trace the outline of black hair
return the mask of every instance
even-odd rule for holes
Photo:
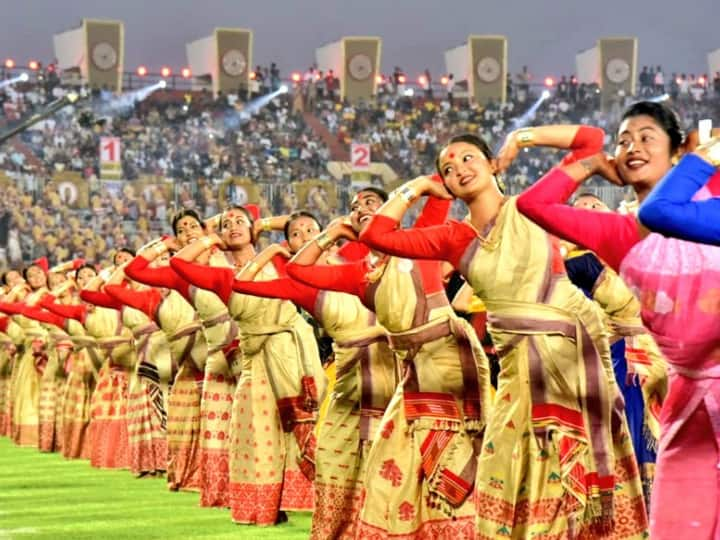
[[[22,271],[20,270],[13,269],[9,269],[2,273],[0,277],[1,284],[6,286],[8,285],[7,278],[8,274],[12,272],[22,273]]]
[[[129,248],[125,247],[120,247],[122,248],[118,248],[113,256],[113,264],[115,264],[115,260],[118,255],[123,252],[128,254],[134,258],[136,255],[135,251]]]
[[[76,269],[75,274],[75,279],[77,280],[80,271],[87,268],[92,269],[97,275],[97,271],[95,267],[95,266],[89,263],[85,263]]]
[[[234,205],[229,207],[228,207],[221,213],[220,218],[218,225],[218,228],[221,232],[223,228],[222,223],[224,214],[230,210],[239,210],[243,212],[249,221],[250,228],[251,241],[254,246],[256,242],[254,227],[254,219],[252,215],[248,209],[243,206],[239,205]]]
[[[663,129],[670,139],[670,153],[673,154],[679,149],[684,139],[684,134],[680,126],[680,122],[678,116],[674,110],[661,103],[646,101],[633,103],[622,115],[621,122],[629,118],[640,116],[649,116]]]
[[[289,228],[292,222],[302,217],[306,217],[314,220],[321,229],[322,227],[319,221],[316,216],[309,212],[304,210],[300,210],[291,213],[288,218],[284,226],[284,236],[286,240],[289,240]]]
[[[441,150],[446,148],[450,145],[456,143],[464,143],[472,145],[479,149],[488,161],[488,162],[494,159],[494,153],[486,141],[482,138],[476,135],[469,133],[452,136],[443,146]],[[504,195],[505,192],[505,185],[499,177],[498,175],[494,175],[495,181],[498,188]],[[444,185],[445,183],[444,177],[440,167],[440,151],[435,161],[435,164],[437,172],[443,180]],[[453,195],[448,188],[445,184],[446,189]]]
[[[177,236],[177,230],[176,228],[179,221],[183,218],[188,216],[191,217],[197,221],[204,230],[205,224],[196,211],[192,209],[183,209],[176,214],[173,218],[172,222],[172,226],[173,234]]]
[[[370,192],[378,196],[383,202],[387,202],[388,198],[389,198],[388,193],[384,190],[380,188],[373,186],[367,186],[357,190],[356,193],[366,192]]]

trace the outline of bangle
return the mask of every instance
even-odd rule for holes
[[[520,128],[516,133],[516,139],[518,147],[522,148],[534,146],[534,140],[535,140],[533,128]]]
[[[268,218],[263,218],[260,220],[261,224],[261,229],[264,231],[268,232],[273,230],[271,220]]]
[[[203,244],[202,245],[205,250],[210,249],[214,244],[213,239],[209,236],[203,236],[201,240],[199,241]]]
[[[401,187],[396,193],[396,196],[402,199],[408,205],[412,205],[414,201],[418,198],[417,192],[411,187],[406,185]]]
[[[323,232],[315,238],[315,240],[319,248],[323,251],[327,250],[331,246],[336,242],[331,239],[327,232]]]
[[[153,250],[154,250],[157,256],[162,256],[167,251],[167,247],[164,243],[164,242],[160,241],[153,246]]]

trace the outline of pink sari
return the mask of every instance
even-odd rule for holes
[[[720,532],[717,522],[720,512],[720,347],[720,247],[706,245],[669,238],[653,233],[632,248],[621,264],[621,275],[641,300],[643,322],[652,333],[670,364],[670,386],[661,414],[661,432],[651,508],[651,539],[656,540],[690,538],[698,540],[716,538]]]

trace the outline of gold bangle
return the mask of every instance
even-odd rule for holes
[[[533,128],[520,128],[516,133],[516,139],[518,147],[522,148],[534,146],[535,137]]]
[[[408,205],[412,205],[414,201],[418,198],[418,194],[412,187],[405,185],[397,190],[396,196],[400,198]]]
[[[268,218],[262,218],[261,221],[261,226],[262,230],[268,232],[272,231],[272,224],[270,219]]]
[[[335,243],[334,240],[332,240],[327,232],[323,232],[315,238],[315,240],[319,248],[323,251],[327,250],[330,247]]]

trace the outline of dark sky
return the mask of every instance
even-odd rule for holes
[[[388,72],[397,64],[414,76],[427,67],[435,74],[444,71],[443,51],[464,42],[469,34],[503,34],[508,36],[510,69],[517,72],[524,63],[539,77],[573,72],[576,52],[593,46],[598,37],[631,35],[639,37],[639,64],[662,64],[665,71],[707,72],[707,52],[720,47],[720,0],[597,0],[303,0],[0,0],[2,27],[0,34],[0,58],[11,57],[24,64],[32,57],[46,62],[52,58],[52,34],[79,26],[80,18],[110,18],[124,20],[126,41],[126,70],[133,70],[142,62],[156,72],[163,63],[178,69],[186,64],[185,43],[209,35],[216,26],[250,28],[254,30],[255,63],[267,64],[275,60],[285,74],[294,69],[303,69],[313,62],[315,48],[346,35],[376,35],[383,38],[383,71]]]

